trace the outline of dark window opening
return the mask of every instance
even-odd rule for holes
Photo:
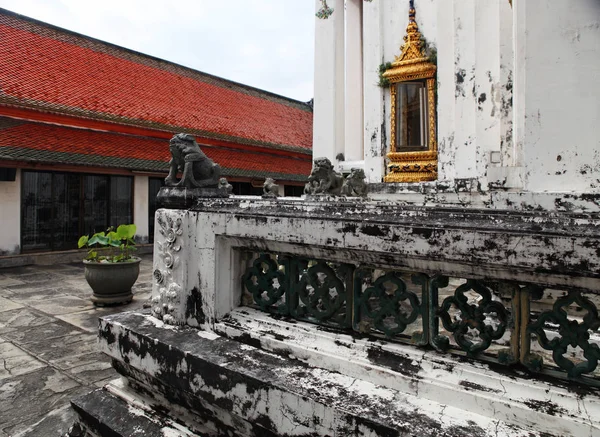
[[[294,197],[301,197],[304,193],[304,186],[290,185],[285,185],[284,188],[284,196],[289,197],[289,196]]]
[[[263,194],[263,190],[262,186],[257,188],[250,183],[246,182],[231,182],[232,188],[233,186],[232,194],[239,195],[257,195],[259,196]]]
[[[52,250],[76,249],[79,236],[96,232],[105,231],[108,227],[131,223],[133,219],[132,202],[133,178],[124,176],[90,175],[70,173],[30,171],[23,171],[22,184],[21,230],[22,248],[24,252]]]
[[[427,90],[425,82],[404,82],[394,85],[397,87],[396,94],[396,132],[397,140],[396,142],[398,151],[415,151],[428,149],[427,128],[428,124],[427,115]]]

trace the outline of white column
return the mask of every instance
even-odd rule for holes
[[[20,221],[21,213],[21,170],[17,169],[16,177],[15,181],[0,181],[0,205],[3,205],[0,209],[0,222],[2,225],[0,233],[0,255],[12,255],[20,253],[20,241],[21,225]]]
[[[501,94],[499,103],[501,127],[500,126],[501,143],[500,147],[501,151],[501,162],[503,166],[516,166],[517,164],[514,152],[513,129],[513,108],[514,54],[513,15],[513,10],[510,4],[503,0],[499,0],[498,10],[499,18],[499,31],[500,35],[499,46],[500,56],[499,73],[501,90]]]
[[[379,66],[384,58],[383,47],[382,11],[386,9],[380,0],[363,4],[363,61],[364,119],[363,142],[365,164],[364,165],[365,174],[369,182],[374,183],[382,182],[385,172],[385,157],[388,150],[386,128],[390,116],[388,106],[385,105],[384,96],[384,89],[379,86]]]
[[[456,163],[454,157],[458,145],[455,141],[455,127],[456,111],[455,98],[456,90],[455,51],[455,22],[454,1],[447,0],[438,2],[437,31],[437,127],[438,153],[438,180],[443,181],[452,181],[455,177]],[[418,23],[420,16],[417,12]]]
[[[513,107],[512,103],[514,54],[513,47],[513,21],[511,4],[503,0],[496,0],[488,2],[477,2],[476,7],[477,34],[485,34],[487,38],[478,38],[476,45],[477,67],[477,95],[478,103],[477,138],[480,151],[479,172],[484,175],[480,180],[482,189],[490,188],[511,189],[522,188],[521,167],[517,166],[513,146]],[[481,98],[482,93],[486,93],[485,101]]]
[[[455,84],[454,88],[455,96],[455,116],[454,153],[455,177],[462,179],[473,179],[479,176],[477,170],[478,162],[481,158],[477,153],[476,120],[477,113],[476,96],[475,73],[479,67],[476,63],[475,42],[477,38],[475,31],[475,6],[476,0],[454,0],[454,20],[455,44],[454,48]],[[444,113],[440,113],[439,117],[444,117]]]
[[[313,157],[328,157],[334,164],[336,155],[344,152],[344,0],[329,0],[330,7],[334,8],[334,12],[328,19],[319,19],[315,17],[315,66],[314,89],[313,138]],[[319,10],[321,4],[320,0],[315,0],[315,11]]]
[[[363,63],[362,40],[362,18],[363,0],[346,0],[346,21],[345,82],[345,161],[364,161],[363,142],[364,123],[363,118]]]
[[[142,242],[148,242],[149,233],[148,208],[149,210],[148,197],[149,186],[148,183],[148,176],[135,175],[134,178],[134,206],[133,221],[137,228],[136,237]]]

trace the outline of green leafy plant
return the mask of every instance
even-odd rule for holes
[[[116,231],[111,227],[105,232],[96,233],[91,236],[85,235],[80,237],[78,243],[78,248],[89,248],[88,254],[86,260],[91,261],[109,263],[114,263],[125,262],[135,259],[131,253],[136,250],[134,239],[136,231],[136,224],[131,224],[127,225],[123,224],[117,227]]]
[[[386,62],[388,63],[384,63],[380,64],[379,69],[378,67],[379,79],[378,86],[385,88],[389,86],[390,84],[389,79],[385,78],[383,75],[387,70],[392,68],[392,66],[393,66],[391,62]]]

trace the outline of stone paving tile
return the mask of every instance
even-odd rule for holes
[[[130,310],[130,308],[126,308],[126,306],[121,306],[119,307],[95,308],[85,311],[63,315],[58,315],[57,318],[77,327],[90,333],[98,333],[99,317]]]
[[[117,379],[121,377],[119,374],[115,374],[117,375],[112,375],[111,377],[94,382],[94,386],[97,388],[101,388],[106,386],[109,382],[115,381]]]
[[[9,267],[0,269],[1,274],[5,276],[15,276],[34,273],[44,270],[39,268],[41,266],[27,265],[28,266]]]
[[[95,352],[85,356],[79,357],[75,360],[68,358],[65,359],[70,361],[67,365],[82,363],[84,364],[74,366],[67,369],[66,373],[72,375],[89,384],[102,380],[118,376],[116,370],[112,367],[110,359],[107,355],[99,352]],[[65,365],[65,362],[58,362],[57,365]]]
[[[84,387],[71,378],[48,366],[39,370],[4,380],[0,384],[0,429],[10,434],[19,430],[18,424],[24,424],[19,427],[26,428],[26,424],[30,424],[39,421],[41,417],[50,411],[67,404],[70,399],[76,396],[90,391],[90,387]]]
[[[2,335],[5,339],[14,343],[26,345],[27,344],[46,340],[47,341],[68,335],[76,335],[82,333],[81,330],[69,324],[57,319],[50,319],[54,321],[42,325],[30,327],[26,329],[15,330]]]
[[[60,280],[60,277],[50,272],[42,271],[36,271],[26,274],[18,275],[18,279],[24,282],[31,283],[38,283],[53,284]]]
[[[62,294],[72,296],[87,300],[91,303],[90,299],[92,295],[92,290],[89,286],[84,280],[83,282],[77,281],[67,280],[61,283],[61,287],[56,290]]]
[[[60,315],[72,313],[87,310],[91,307],[93,307],[93,303],[88,300],[81,299],[77,297],[63,295],[65,296],[58,296],[45,299],[41,301],[29,303],[29,305],[38,310],[47,314]]]
[[[91,304],[91,309],[67,314],[56,315],[57,318],[91,333],[97,333],[98,329],[98,319],[103,316],[122,312],[142,309],[145,303],[149,300],[151,295],[149,292],[145,293],[138,292],[134,297],[131,303],[125,305],[101,307],[96,307]]]
[[[149,300],[152,281],[152,257],[144,255],[140,275],[133,289],[134,299],[130,304],[114,307],[95,307],[90,300],[92,292],[84,277],[84,269],[81,263],[60,264],[48,266],[29,266],[5,269],[0,269],[0,437],[62,436],[71,425],[73,418],[69,400],[117,378],[118,374],[110,365],[110,358],[97,350],[97,336],[98,316],[139,309]],[[13,375],[6,375],[5,362]]]
[[[17,330],[21,330],[32,327],[39,326],[50,323],[55,319],[48,316],[28,308],[20,308],[17,309],[0,312],[0,334],[5,334]],[[6,339],[10,339],[6,335],[2,335]]]
[[[29,283],[26,288],[12,289],[12,295],[7,298],[13,301],[30,306],[35,303],[46,300],[46,299],[61,296],[65,296],[58,289],[52,288],[44,288],[32,286]]]
[[[66,357],[76,357],[97,351],[97,334],[88,333],[78,333],[57,338],[50,341],[46,339],[38,341],[30,342],[21,346],[25,350],[42,360],[49,362],[52,365],[56,366],[57,361],[64,359]]]
[[[14,301],[0,296],[0,312],[2,312],[16,309],[21,308],[24,306]]]
[[[65,434],[73,424],[75,418],[75,414],[72,408],[68,404],[53,410],[48,413],[40,420],[32,424],[24,423],[18,424],[11,428],[6,429],[12,437],[59,437]],[[0,432],[0,437],[4,436]]]
[[[10,275],[4,274],[0,274],[0,288],[1,288],[9,286],[14,285],[24,284],[24,281],[17,279],[17,278]]]
[[[41,368],[46,367],[46,364],[36,359],[28,353],[8,342],[0,343],[0,383],[1,385],[3,380],[32,372]]]

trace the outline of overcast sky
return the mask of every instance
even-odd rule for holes
[[[64,28],[202,71],[303,101],[309,101],[313,96],[314,32],[314,0],[55,0],[0,0],[0,7]]]

